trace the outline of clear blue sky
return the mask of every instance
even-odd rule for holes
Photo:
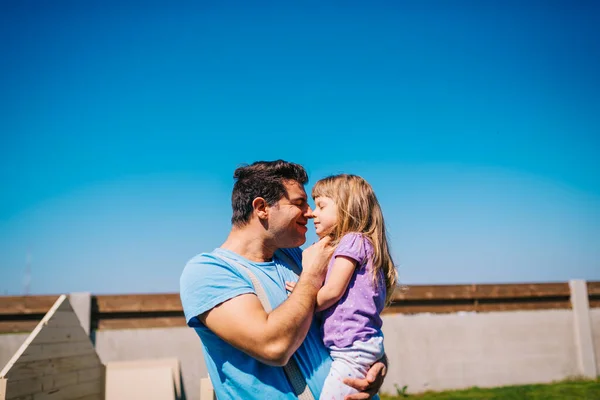
[[[241,163],[281,158],[305,164],[313,182],[331,173],[359,173],[371,182],[382,203],[401,280],[406,284],[564,281],[575,278],[600,281],[600,3],[595,1],[414,1],[377,2],[179,2],[158,2],[2,1],[0,10],[0,294],[22,294],[27,254],[31,253],[31,293],[86,291],[99,293],[175,292],[184,263],[197,253],[218,247],[228,233],[233,170]]]

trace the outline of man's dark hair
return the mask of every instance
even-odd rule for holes
[[[289,180],[297,182],[304,186],[308,181],[308,176],[306,171],[301,165],[281,160],[274,161],[260,161],[237,168],[234,173],[235,182],[232,194],[232,207],[233,211],[232,220],[232,224],[236,226],[243,226],[249,222],[253,211],[252,203],[256,197],[262,197],[268,205],[272,206],[287,194],[284,183]]]

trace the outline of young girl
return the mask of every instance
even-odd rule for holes
[[[389,252],[382,212],[377,199],[370,185],[360,176],[342,174],[322,179],[315,184],[312,193],[315,202],[314,221],[317,235],[321,238],[330,235],[336,248],[330,262],[324,286],[319,291],[317,297],[317,311],[323,311],[323,338],[325,346],[329,348],[333,360],[331,370],[325,382],[320,399],[340,399],[357,391],[342,382],[345,377],[364,378],[369,368],[384,355],[381,313],[397,283],[397,273]]]

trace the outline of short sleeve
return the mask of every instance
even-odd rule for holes
[[[299,275],[302,270],[302,250],[299,248],[283,248],[278,250],[275,254],[277,256],[279,251],[279,257],[287,261],[286,264],[289,264],[289,261],[291,261],[296,265],[288,265],[294,273]]]
[[[187,324],[191,327],[198,327],[202,325],[197,316],[232,298],[247,293],[256,293],[249,278],[239,272],[235,267],[231,266],[221,259],[210,254],[205,253],[195,257],[188,262],[184,269],[180,278],[180,296]]]
[[[362,234],[358,233],[349,233],[342,237],[339,243],[334,252],[333,257],[341,256],[345,256],[351,258],[356,261],[360,265],[366,260],[367,256],[367,246],[365,242],[367,240]]]

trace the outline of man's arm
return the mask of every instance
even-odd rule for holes
[[[303,271],[293,293],[278,307],[269,313],[265,311],[256,295],[252,294],[244,294],[228,300],[199,316],[200,321],[219,337],[235,347],[266,364],[278,366],[286,365],[289,359],[302,343],[310,327],[314,312],[316,295],[323,282],[326,270],[327,263],[332,251],[329,247],[329,239],[323,239],[303,252]]]
[[[309,280],[301,277],[293,293],[285,302],[268,314],[265,311],[257,296],[253,294],[244,294],[226,301],[200,316],[200,320],[213,332],[222,339],[260,361],[270,365],[280,366],[285,365],[291,356],[303,341],[309,329],[314,311],[315,299],[319,284],[313,284]]]

